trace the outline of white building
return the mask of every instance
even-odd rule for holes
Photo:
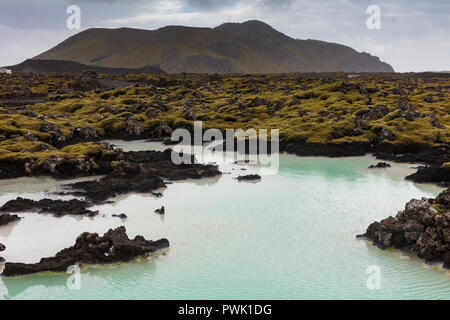
[[[2,68],[0,66],[0,73],[11,74],[12,72],[10,69]]]

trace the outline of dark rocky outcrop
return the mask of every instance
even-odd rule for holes
[[[79,215],[94,216],[98,214],[98,211],[91,211],[86,208],[90,206],[90,203],[88,202],[75,199],[64,201],[66,200],[60,200],[44,199],[37,201],[18,197],[17,199],[9,201],[0,208],[0,212],[16,212],[35,211],[44,214],[49,213],[54,215],[58,217],[66,215]]]
[[[12,215],[5,213],[1,214],[0,215],[0,226],[5,226],[10,223],[22,219],[16,215]],[[1,212],[1,208],[0,210]]]
[[[127,178],[116,177],[112,175],[108,175],[108,176],[99,180],[85,181],[69,185],[70,188],[74,190],[73,193],[77,195],[81,195],[95,203],[101,203],[118,195],[134,192],[145,193],[149,193],[160,188],[165,187],[163,180],[159,177],[155,175],[146,176],[144,175],[137,176],[137,175],[126,177]]]
[[[163,152],[153,151],[132,152],[122,153],[111,164],[112,172],[99,180],[80,182],[68,186],[74,190],[79,190],[76,194],[81,195],[96,203],[102,202],[118,195],[132,192],[149,193],[166,186],[162,178],[173,180],[196,179],[221,175],[217,167],[213,165],[191,164],[183,164],[177,165],[172,162],[172,151],[169,149]]]
[[[410,175],[405,178],[405,179],[420,183],[434,183],[446,187],[450,186],[450,167],[440,166],[420,166],[417,171],[417,172]]]
[[[128,238],[125,227],[121,226],[116,229],[111,229],[101,237],[96,233],[83,233],[77,238],[74,246],[63,250],[57,253],[54,257],[41,259],[39,263],[30,264],[6,262],[2,276],[17,276],[47,271],[60,272],[65,272],[68,267],[79,263],[84,264],[106,264],[120,262],[127,262],[139,257],[158,250],[164,249],[169,247],[169,242],[166,238],[155,241],[146,240],[141,236],[136,236],[132,241]]]
[[[126,219],[128,218],[126,214],[122,213],[118,215],[117,214],[113,214],[112,217],[116,217],[122,219]]]
[[[108,174],[111,170],[111,162],[119,156],[121,152],[113,150],[112,146],[106,143],[101,143],[102,151],[82,158],[64,158],[57,155],[53,155],[40,159],[20,159],[6,158],[0,160],[0,179],[13,178],[27,176],[51,176],[57,178],[73,178],[78,176],[101,175]]]
[[[237,180],[240,181],[255,181],[260,180],[262,179],[260,175],[256,174],[249,174],[251,175],[239,176],[238,175]]]
[[[166,214],[165,213],[165,209],[163,205],[160,209],[156,209],[155,212],[156,213],[162,215]]]
[[[365,142],[357,143],[345,143],[333,144],[311,143],[303,141],[296,139],[289,139],[291,140],[281,141],[280,144],[280,151],[283,151],[294,154],[298,156],[318,156],[333,157],[356,156],[362,156],[370,152],[371,148],[370,144]]]
[[[369,169],[382,168],[387,168],[391,167],[391,165],[385,162],[379,162],[375,165],[371,165],[370,164]]]
[[[389,217],[379,222],[375,222],[370,225],[364,235],[359,236],[371,240],[374,244],[383,249],[393,247],[400,249],[406,249],[416,253],[421,258],[428,262],[443,262],[445,268],[450,268],[450,189],[447,189],[434,199],[430,199],[412,200],[406,204],[405,209],[401,211],[395,217]]]
[[[0,252],[5,251],[6,247],[6,246],[0,243]],[[3,259],[0,255],[0,263],[5,261],[4,258]]]

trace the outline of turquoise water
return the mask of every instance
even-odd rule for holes
[[[437,266],[428,266],[418,259],[395,250],[379,250],[366,241],[354,239],[372,222],[396,213],[412,198],[436,196],[442,189],[427,185],[417,185],[402,179],[410,170],[409,165],[393,163],[393,168],[385,170],[367,170],[376,160],[371,157],[329,159],[325,158],[303,158],[282,154],[278,175],[264,176],[259,183],[239,183],[232,177],[253,172],[258,168],[228,164],[221,166],[223,172],[231,172],[219,178],[174,183],[163,189],[163,198],[134,194],[118,198],[115,204],[99,206],[100,216],[93,218],[54,217],[25,213],[23,220],[5,229],[0,229],[0,242],[8,246],[3,255],[8,260],[35,262],[42,256],[48,256],[73,243],[77,235],[84,231],[104,232],[109,228],[124,224],[130,236],[140,234],[150,239],[169,238],[172,247],[156,256],[126,264],[108,266],[82,267],[80,290],[70,290],[66,285],[69,274],[44,274],[0,280],[0,297],[12,299],[295,299],[450,299],[450,273]],[[57,189],[55,180],[43,179],[19,179],[0,186],[0,204],[19,195],[26,197],[40,198]],[[370,274],[366,273],[368,266],[378,266],[380,271],[380,290],[369,290],[366,283]],[[126,143],[124,149],[141,149],[161,147],[142,143]],[[167,214],[163,218],[152,212],[164,204]],[[124,222],[110,215],[125,212],[129,218]]]

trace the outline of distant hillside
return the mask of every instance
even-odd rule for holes
[[[23,72],[46,73],[80,73],[86,70],[90,70],[106,74],[113,74],[150,73],[166,73],[158,67],[153,66],[136,69],[128,68],[110,68],[91,65],[87,65],[71,61],[57,60],[47,60],[35,59],[33,60],[27,60],[20,64],[14,66],[6,67],[14,72]]]
[[[178,26],[169,26],[154,31],[125,28],[115,29],[89,29],[69,38],[60,44],[33,59],[50,59],[74,61],[89,65],[118,68],[140,68],[157,65],[167,72],[172,73],[188,72],[193,73],[274,73],[303,72],[394,72],[389,64],[382,62],[378,58],[366,53],[360,53],[349,47],[337,44],[314,40],[297,40],[284,35],[263,22],[257,21],[249,21],[242,23],[227,23],[215,28],[198,28]]]

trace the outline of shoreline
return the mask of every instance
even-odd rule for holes
[[[380,174],[392,174],[397,177],[405,177],[401,172],[406,171],[410,172],[415,170],[409,167],[412,164],[398,163],[402,166],[399,172],[399,167],[394,168],[382,169],[376,169],[376,175]],[[341,159],[362,158],[366,158],[370,164],[372,160],[376,160],[375,156],[367,155],[363,157],[359,156],[351,157],[342,157],[338,158],[336,157],[332,158],[328,157],[303,157],[307,159],[310,158],[320,158],[332,160],[333,159]],[[189,179],[183,180],[186,182],[192,182],[208,184],[217,182],[216,178],[204,178],[199,180],[195,179],[193,180]],[[60,187],[64,187],[66,185],[65,180],[61,180],[57,179],[59,187],[53,188],[52,198],[58,198],[56,191],[60,190]],[[106,200],[115,202],[121,199],[125,199],[132,195],[137,194],[133,192],[116,196],[118,197],[109,198]],[[293,154],[285,153],[282,155],[288,159],[296,160],[295,159],[303,158]],[[77,180],[86,181],[90,181],[89,177],[82,177]],[[99,205],[94,203],[92,209],[92,210],[96,210]],[[134,142],[142,142],[144,145],[149,143],[144,140]],[[363,169],[362,172],[363,172],[369,169]],[[75,215],[73,218],[78,219]],[[100,215],[97,219],[101,219]],[[427,185],[426,183],[421,185]],[[429,186],[433,186],[431,183]],[[149,195],[152,193],[146,193]],[[38,177],[33,177],[38,179]]]

